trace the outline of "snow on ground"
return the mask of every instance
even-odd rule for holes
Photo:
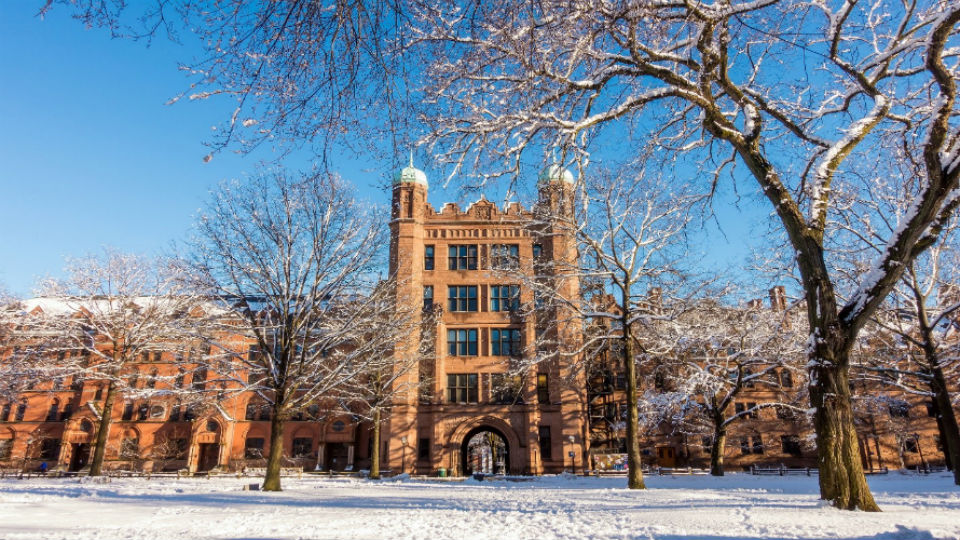
[[[960,538],[960,491],[946,474],[921,477],[893,474],[869,478],[883,514],[838,511],[818,501],[816,477],[756,477],[737,473],[723,477],[647,477],[648,491],[627,491],[624,478],[545,477],[523,482],[487,481],[449,482],[305,478],[284,480],[284,493],[269,493],[241,490],[255,479],[115,479],[108,485],[70,479],[0,480],[0,538],[7,540],[42,539],[148,539],[185,540],[195,538],[226,539],[455,539],[480,538],[514,539],[693,538],[710,540],[791,538],[900,539]]]

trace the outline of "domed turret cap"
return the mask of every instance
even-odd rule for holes
[[[396,172],[394,176],[394,184],[414,183],[428,187],[428,183],[426,175],[423,171],[413,166],[413,154],[411,150],[409,165]]]
[[[552,181],[561,181],[568,184],[574,184],[575,180],[572,172],[569,169],[563,168],[560,164],[554,163],[544,168],[540,173],[538,179],[538,183],[542,184],[551,182]]]

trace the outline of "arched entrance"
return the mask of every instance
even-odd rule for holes
[[[462,474],[466,475],[477,474],[505,474],[509,472],[510,463],[509,454],[509,445],[506,438],[502,432],[495,428],[487,426],[480,426],[468,432],[464,438],[461,447],[461,460]]]

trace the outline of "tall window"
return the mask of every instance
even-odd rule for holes
[[[10,416],[12,407],[10,403],[3,404],[2,410],[0,410],[0,422],[5,422],[9,421]]]
[[[493,374],[491,381],[491,402],[501,404],[510,404],[523,403],[522,396],[523,383],[521,377],[502,374]]]
[[[541,457],[542,460],[552,460],[552,444],[551,431],[549,426],[539,426],[538,432],[539,436],[539,445]]]
[[[538,243],[534,243],[532,247],[533,258],[537,259],[541,258],[543,253],[542,245]]]
[[[134,408],[133,403],[128,402],[124,406],[121,419],[123,421],[128,421],[132,420],[133,416]]]
[[[19,422],[23,421],[26,411],[27,405],[25,400],[21,400],[17,407],[15,417],[15,421]]]
[[[48,422],[56,422],[58,418],[59,414],[59,399],[54,399],[51,403],[48,412],[46,420]]]
[[[424,270],[434,270],[435,258],[435,250],[433,245],[424,245]]]
[[[490,307],[491,311],[515,311],[519,309],[520,302],[519,295],[519,286],[515,285],[506,285],[496,286],[490,287]]]
[[[519,329],[491,329],[491,355],[498,356],[518,356],[522,353],[521,338]]]
[[[477,245],[450,245],[448,251],[448,264],[450,270],[477,270]]]
[[[515,268],[519,266],[519,246],[515,244],[493,244],[491,247],[491,268]]]
[[[540,404],[549,404],[549,396],[548,375],[545,373],[537,373],[537,399]]]
[[[307,457],[311,455],[312,451],[312,438],[306,437],[308,438],[294,438],[292,442],[292,453],[295,458]]]
[[[245,442],[244,459],[260,459],[264,457],[263,452],[265,439],[257,437],[248,437]]]
[[[207,377],[207,370],[203,367],[199,367],[194,371],[193,375],[192,384],[192,388],[198,390],[203,390],[205,386],[205,382]]]
[[[448,374],[448,401],[452,403],[478,403],[478,375],[474,373],[472,374]]]
[[[794,435],[782,435],[781,438],[782,453],[797,457],[802,456],[802,450],[799,438]]]
[[[417,452],[418,460],[423,461],[429,460],[430,452],[430,438],[418,438]]]
[[[452,312],[457,312],[478,311],[477,294],[477,286],[448,286],[448,310]]]
[[[433,305],[434,289],[432,285],[425,285],[423,289],[423,309],[427,310],[431,309]]]
[[[477,329],[460,329],[458,330],[448,330],[448,355],[455,356],[477,355]]]
[[[788,370],[784,369],[780,371],[780,380],[782,388],[793,388],[793,382],[792,373]]]

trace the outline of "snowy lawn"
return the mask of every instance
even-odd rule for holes
[[[814,538],[897,539],[960,538],[960,492],[947,475],[919,477],[896,474],[869,478],[883,514],[837,511],[818,501],[816,477],[756,477],[740,474],[723,477],[649,477],[647,491],[628,491],[622,478],[543,477],[529,482],[510,483],[501,481],[446,483],[407,480],[374,482],[349,479],[284,479],[284,493],[242,492],[253,479],[116,479],[110,484],[81,483],[75,479],[0,480],[0,539],[112,538],[183,540],[194,538],[243,539],[348,538],[384,540],[406,538],[440,539],[487,538],[510,539],[675,538],[722,539]]]

